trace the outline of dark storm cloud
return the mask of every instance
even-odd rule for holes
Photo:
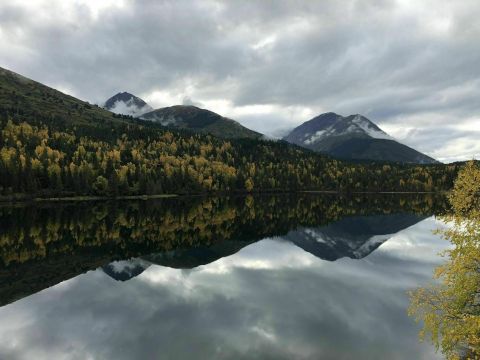
[[[473,124],[470,140],[478,138],[480,131],[480,104],[477,100],[480,93],[480,47],[479,2],[475,0],[457,2],[425,0],[318,1],[137,1],[47,1],[5,1],[0,6],[0,65],[98,104],[119,91],[128,90],[149,100],[153,106],[164,106],[190,99],[269,134],[277,134],[279,130],[295,126],[322,111],[335,111],[343,114],[362,113],[381,125],[391,124],[391,133],[412,146],[421,142],[418,138],[401,138],[402,128],[416,127],[424,133],[442,126]],[[433,136],[422,142],[422,150],[443,159],[468,158],[480,153],[480,145],[474,146],[470,152],[463,151],[462,141],[452,134],[449,153],[442,150],[443,142]],[[259,105],[268,106],[267,111],[256,113]],[[265,122],[250,120],[255,117],[269,119]],[[277,117],[277,127],[269,122]]]

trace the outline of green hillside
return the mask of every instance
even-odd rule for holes
[[[393,140],[385,139],[361,138],[353,138],[341,139],[336,139],[336,141],[326,146],[324,152],[339,159],[366,160],[389,161],[408,163],[428,164],[437,162],[437,161],[405,145]]]
[[[80,100],[15,73],[2,68],[0,68],[0,105],[3,110],[9,109],[11,115],[26,115],[39,116],[43,118],[59,119],[72,123],[78,123],[84,125],[91,125],[97,122],[111,122],[114,114],[99,107]]]
[[[140,116],[141,119],[157,122],[163,125],[175,128],[188,129],[198,132],[207,133],[223,138],[259,138],[263,135],[245,127],[233,120],[222,116],[211,111],[193,106],[178,105],[159,109],[149,112]]]

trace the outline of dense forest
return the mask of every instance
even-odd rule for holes
[[[210,136],[154,130],[137,124],[121,124],[115,128],[99,127],[97,134],[78,127],[72,129],[55,126],[53,122],[26,122],[4,117],[0,123],[2,134],[0,141],[0,192],[5,195],[16,193],[84,194],[109,195],[180,193],[198,193],[212,191],[251,190],[307,190],[372,191],[428,191],[449,189],[456,172],[456,166],[417,166],[394,164],[351,164],[338,161],[282,143],[244,139],[232,141],[226,141]]]
[[[105,196],[232,191],[279,191],[290,190],[355,191],[437,191],[450,189],[459,165],[410,165],[390,163],[349,163],[336,160],[284,142],[249,139],[223,140],[210,135],[167,129],[160,125],[114,114],[2,69],[0,76],[0,195],[9,196],[24,194],[47,197],[52,196],[93,195]]]

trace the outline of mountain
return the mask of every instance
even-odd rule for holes
[[[318,152],[326,153],[334,157],[351,160],[370,160],[425,164],[439,163],[436,160],[409,147],[398,142],[367,118],[359,114],[346,117],[330,112],[318,116],[293,129],[284,139],[289,142]]]
[[[208,110],[199,108],[191,105],[177,105],[158,109],[139,116],[140,119],[147,120],[159,123],[165,126],[176,128],[187,129],[203,133],[209,133],[215,136],[223,138],[259,138],[263,135],[241,125],[235,121]]]
[[[0,67],[0,111],[4,114],[26,121],[33,121],[33,119],[48,119],[52,122],[60,122],[63,124],[88,126],[95,125],[99,123],[104,124],[108,123],[112,121],[118,122],[123,120],[113,118],[112,113],[95,105],[80,100],[11,71],[4,69]]]
[[[393,165],[386,172],[382,163],[358,164],[333,160],[325,156],[282,141],[265,141],[252,138],[230,138],[246,136],[256,137],[260,135],[214,113],[191,106],[172,107],[155,113],[169,115],[179,125],[198,126],[200,132],[178,131],[154,121],[147,121],[113,113],[6,70],[0,70],[0,200],[25,199],[36,197],[64,197],[92,195],[106,197],[171,194],[201,194],[215,192],[235,192],[303,190],[370,191],[441,191],[450,189],[460,165],[442,165],[425,167],[419,172],[415,166]],[[229,137],[228,141],[219,137],[202,134],[214,130],[217,136]]]
[[[122,92],[113,96],[106,101],[103,107],[108,110],[117,114],[130,115],[136,117],[142,114],[149,112],[154,109],[143,100],[127,92]]]

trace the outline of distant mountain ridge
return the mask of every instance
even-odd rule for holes
[[[289,142],[318,152],[322,152],[338,158],[350,160],[370,160],[425,164],[438,163],[438,161],[407,146],[398,142],[392,137],[367,118],[359,114],[344,117],[333,112],[329,112],[318,116],[302,124],[291,131],[284,139]]]
[[[370,138],[384,139],[393,140],[393,138],[383,131],[375,124],[368,119],[358,114],[345,117],[331,112],[318,116],[304,123],[292,131],[287,137],[294,139],[307,146],[314,146],[319,149],[326,148],[324,140],[334,136],[344,136],[349,135],[353,137]]]
[[[108,99],[103,106],[105,109],[118,114],[129,115],[136,117],[142,114],[153,110],[153,108],[140,98],[130,93],[126,92],[120,92]]]
[[[205,133],[209,133],[215,136],[223,138],[259,138],[263,135],[247,128],[236,121],[222,116],[214,112],[191,105],[176,105],[174,106],[157,109],[139,116],[140,119],[147,120],[159,123],[165,126],[184,129],[188,129],[199,132]]]
[[[178,105],[156,109],[154,109],[139,97],[127,92],[120,92],[107,100],[103,106],[105,109],[118,114],[129,115],[143,120],[155,122],[167,127],[191,130],[195,132],[208,133],[221,138],[261,138],[263,135],[255,131],[246,128],[236,121],[222,116],[214,112],[191,105]]]

